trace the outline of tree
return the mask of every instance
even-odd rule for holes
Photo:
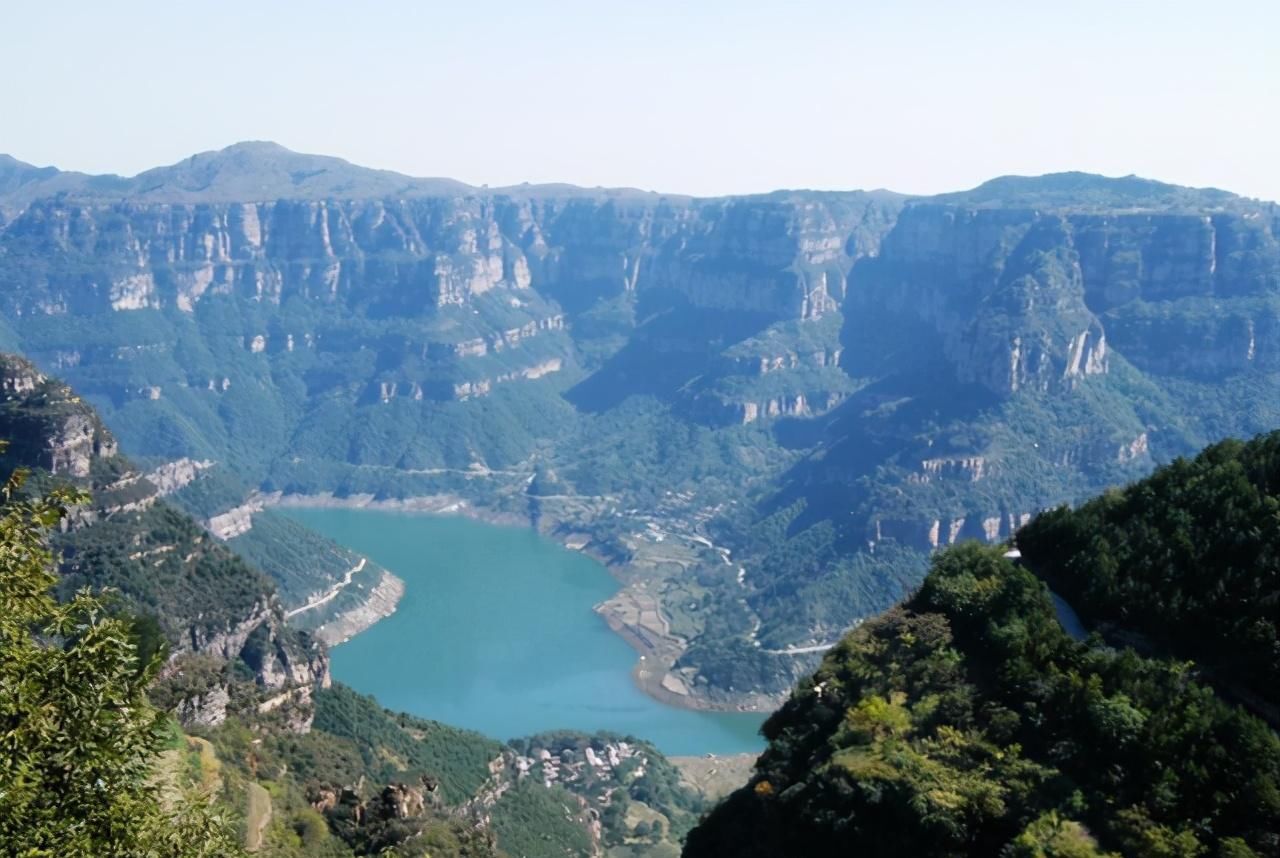
[[[21,497],[26,473],[18,471],[3,485],[0,512],[0,840],[8,854],[36,858],[198,858],[238,854],[238,849],[225,823],[210,809],[208,797],[165,795],[153,770],[163,743],[164,714],[150,704],[145,694],[160,665],[160,655],[153,646],[146,660],[140,658],[134,623],[111,612],[103,599],[84,589],[62,605],[52,596],[56,580],[54,558],[47,544],[50,531],[64,520],[70,507],[88,499],[80,492],[61,488],[35,500]]]

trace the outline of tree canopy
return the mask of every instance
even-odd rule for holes
[[[758,761],[754,778],[709,816],[689,837],[685,855],[1051,856],[1196,856],[1280,855],[1280,740],[1263,722],[1219,698],[1186,663],[1156,659],[1071,639],[1060,626],[1044,583],[993,548],[968,543],[938,554],[920,591],[902,606],[865,625],[842,641],[763,728],[770,745]]]
[[[235,855],[239,850],[226,825],[201,795],[180,795],[162,786],[155,767],[165,739],[167,717],[148,702],[146,691],[161,664],[158,652],[141,658],[134,623],[100,596],[83,589],[61,603],[54,596],[56,566],[48,542],[51,531],[63,520],[69,507],[86,499],[74,490],[55,490],[37,499],[20,497],[24,474],[18,471],[4,484],[0,523],[0,839],[8,854],[34,858],[194,858]]]

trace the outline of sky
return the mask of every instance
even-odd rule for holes
[[[246,139],[272,140],[299,151],[336,155],[363,165],[492,185],[555,181],[711,195],[793,188],[842,189],[886,187],[909,194],[966,189],[996,175],[1076,170],[1153,178],[1280,201],[1280,3],[1275,0],[1017,0],[772,0],[649,0],[642,2],[527,0],[308,2],[220,0],[216,3],[17,0],[6,5],[0,35],[0,151],[37,165],[127,175]]]

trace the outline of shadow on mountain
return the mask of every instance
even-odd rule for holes
[[[643,318],[628,344],[608,359],[601,368],[564,395],[579,410],[595,414],[610,410],[632,395],[648,395],[670,403],[693,381],[719,372],[721,364],[720,354],[727,348],[764,330],[774,319],[765,314],[696,308],[675,295],[665,295],[662,302],[650,298],[637,307],[637,316]]]
[[[780,480],[782,488],[759,506],[762,518],[803,500],[806,508],[788,526],[788,538],[822,521],[831,520],[840,534],[848,529],[840,526],[867,497],[867,481],[873,479],[877,469],[901,457],[923,457],[954,452],[944,446],[932,446],[927,427],[938,429],[956,421],[964,421],[998,403],[991,393],[975,386],[938,382],[952,374],[945,365],[936,365],[925,371],[887,377],[860,389],[830,413],[816,420],[787,419],[777,424],[774,437],[783,445],[795,449],[820,445],[820,452],[795,464]]]

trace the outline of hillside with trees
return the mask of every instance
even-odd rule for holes
[[[713,811],[687,839],[686,856],[934,855],[959,856],[1280,856],[1280,741],[1270,726],[1238,702],[1274,702],[1280,434],[1254,440],[1217,444],[1192,460],[1178,460],[1128,488],[1107,493],[1074,511],[1065,508],[1042,514],[1017,535],[1025,564],[1006,557],[1004,548],[965,543],[938,553],[921,588],[905,602],[845,637],[763,728],[769,743],[750,782]],[[1042,573],[1102,634],[1075,641],[1061,626],[1048,586],[1035,573]]]
[[[1213,445],[1192,459],[1178,459],[1141,482],[1103,495],[1074,510],[1064,507],[1040,515],[1017,535],[1017,543],[1028,566],[1072,604],[1086,622],[1113,638],[1143,650],[1191,660],[1224,688],[1261,709],[1273,723],[1280,723],[1280,440],[1279,431],[1245,443],[1232,440]]]
[[[668,821],[632,854],[671,854],[702,806],[659,751],[636,738],[558,734],[556,747],[599,748],[610,766],[567,762],[561,784],[528,775],[517,765],[530,740],[518,748],[463,729],[394,712],[329,680],[326,646],[285,622],[275,582],[162,495],[158,482],[119,453],[114,437],[75,391],[16,356],[0,354],[0,439],[0,467],[14,471],[0,502],[0,722],[0,843],[25,856],[224,856],[244,848],[261,856],[353,858],[366,855],[584,857],[633,837],[626,811]],[[294,539],[295,557],[249,552],[272,566],[295,565],[314,545]],[[615,767],[607,749],[623,745],[628,749]]]

